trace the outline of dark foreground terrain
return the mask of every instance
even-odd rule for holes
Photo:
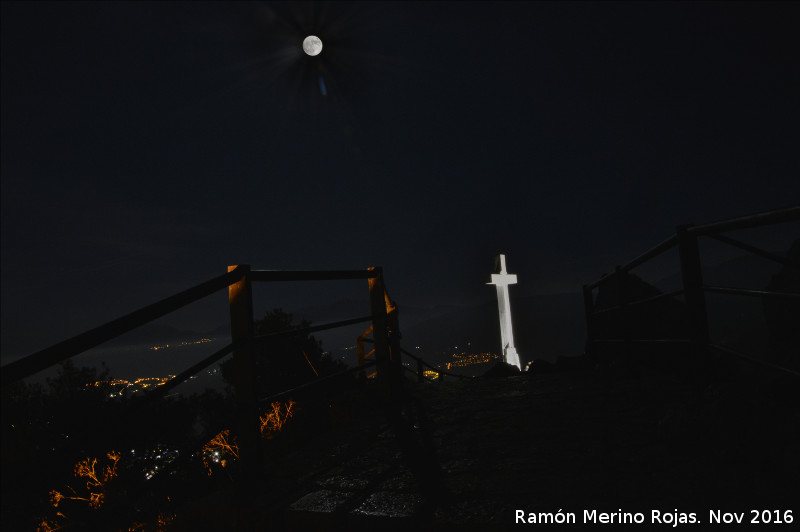
[[[415,423],[416,440],[426,443],[441,467],[440,484],[433,490],[423,490],[381,413],[369,403],[369,396],[350,398],[355,404],[330,431],[267,459],[266,473],[250,504],[242,504],[243,497],[233,488],[194,502],[180,511],[174,528],[189,530],[364,529],[502,529],[514,527],[520,511],[547,520],[547,514],[575,515],[575,525],[553,525],[558,529],[617,528],[607,520],[642,517],[645,521],[622,526],[644,530],[682,528],[706,529],[713,510],[749,524],[756,511],[768,510],[770,520],[784,520],[787,509],[797,518],[800,441],[797,382],[751,373],[701,387],[664,377],[613,378],[588,371],[475,379],[424,385],[408,382],[408,390],[426,412]],[[788,529],[795,525],[772,523],[771,528]]]

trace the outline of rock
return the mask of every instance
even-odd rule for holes
[[[506,363],[500,360],[497,360],[494,365],[481,376],[483,378],[503,378],[511,376],[518,376],[521,372],[517,367]]]

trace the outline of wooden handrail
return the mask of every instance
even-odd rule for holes
[[[167,392],[176,387],[200,371],[229,354],[237,347],[235,343],[231,343],[183,371],[171,379],[148,394],[154,398],[160,397],[164,396]]]
[[[760,227],[761,226],[793,221],[800,221],[800,205],[763,212],[728,220],[692,227],[687,231],[696,235],[708,235],[720,232],[729,231],[740,229]]]
[[[371,279],[376,278],[380,273],[376,270],[322,270],[318,271],[312,270],[253,270],[250,273],[252,282],[275,282],[298,281],[342,280],[355,279]]]
[[[627,303],[628,307],[656,302],[662,299],[666,299],[680,295],[685,291],[682,288],[671,292],[663,293],[657,295]],[[609,307],[589,312],[592,316],[613,311],[621,310],[624,307],[621,305],[618,305]]]
[[[742,295],[754,297],[763,297],[781,299],[800,299],[800,293],[796,292],[782,292],[766,290],[758,290],[729,287],[707,286],[703,287],[706,292],[727,294],[734,295]]]
[[[732,238],[719,234],[707,234],[708,237],[749,252],[753,254],[779,263],[793,268],[800,271],[800,264],[791,261],[756,247],[747,244]]]
[[[261,404],[267,404],[287,396],[301,392],[316,386],[343,376],[352,373],[368,368],[376,364],[376,360],[371,360],[359,366],[348,368],[332,374],[324,376],[309,382],[297,386],[291,389],[287,390],[262,398],[257,401]]]
[[[3,387],[32,375],[145,324],[207,296],[238,281],[243,273],[238,269],[217,277],[121,317],[8,364],[1,368]]]
[[[303,336],[311,333],[369,321],[373,320],[373,315],[360,317],[326,324],[295,329],[262,335],[257,336],[252,339],[255,344],[264,342],[273,341],[278,339],[299,336]]]

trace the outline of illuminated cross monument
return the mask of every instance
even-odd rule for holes
[[[499,254],[496,259],[496,268],[499,272],[491,275],[491,280],[488,284],[496,286],[497,293],[499,314],[501,338],[504,361],[508,364],[513,365],[521,370],[521,364],[514,344],[509,295],[509,285],[518,283],[516,274],[508,274],[506,270],[505,258],[504,254]]]

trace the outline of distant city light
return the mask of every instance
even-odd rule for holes
[[[482,364],[490,362],[493,360],[502,358],[501,356],[493,353],[470,353],[462,352],[461,354],[452,354],[453,361],[446,363],[446,369],[448,369],[459,367],[465,367],[478,364]]]
[[[156,387],[164,385],[176,375],[168,375],[165,377],[143,377],[132,380],[120,379],[113,379],[106,381],[99,381],[86,386],[95,386],[93,387],[107,386],[118,387],[116,393],[111,393],[108,397],[122,397],[123,392],[135,393],[151,387]]]
[[[199,344],[212,342],[215,340],[207,338],[205,338],[195,341],[187,341],[181,342],[177,344],[168,344],[156,346],[153,346],[148,349],[152,350],[159,350],[174,347],[182,347],[186,346]]]
[[[439,373],[435,371],[430,370],[426,370],[422,373],[426,378],[433,379],[438,379],[439,377]]]

